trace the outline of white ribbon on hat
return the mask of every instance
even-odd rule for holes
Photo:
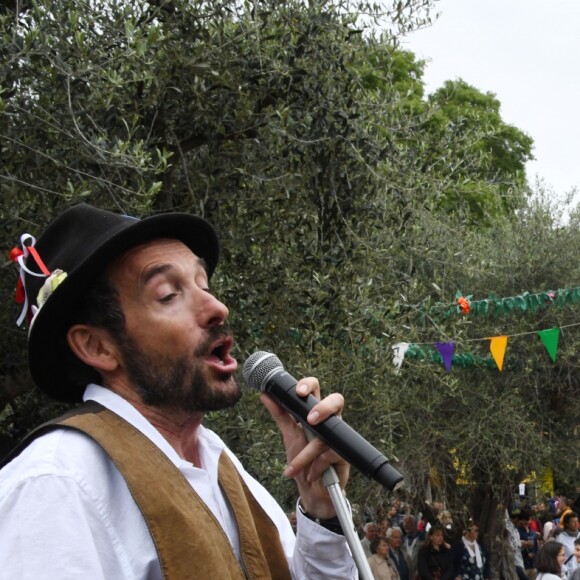
[[[21,281],[24,294],[24,300],[22,310],[17,320],[17,326],[21,326],[25,319],[27,312],[28,312],[29,302],[25,284],[25,273],[37,277],[45,278],[47,274],[34,272],[27,268],[25,261],[30,253],[28,248],[31,246],[35,246],[36,242],[35,237],[25,232],[20,238],[23,253],[16,259],[16,260],[20,268],[19,276]]]

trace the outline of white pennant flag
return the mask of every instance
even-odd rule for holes
[[[411,343],[404,342],[400,342],[395,344],[391,347],[393,351],[393,364],[395,367],[395,372],[397,373],[399,372],[405,357],[405,355]]]

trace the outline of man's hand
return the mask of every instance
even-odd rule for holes
[[[350,465],[317,437],[308,443],[302,427],[291,415],[269,398],[267,394],[262,394],[260,398],[276,422],[282,434],[287,454],[288,464],[284,473],[288,477],[294,478],[297,484],[302,506],[307,513],[316,518],[327,519],[336,515],[333,503],[321,478],[328,467],[332,464],[339,478],[341,488],[344,489],[349,475]],[[322,400],[312,409],[307,418],[309,424],[316,425],[333,414],[340,415],[344,405],[344,398],[339,393],[333,393]],[[318,379],[310,377],[299,381],[296,388],[298,396],[305,396],[311,394],[320,400],[320,391]]]

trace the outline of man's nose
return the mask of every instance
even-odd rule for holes
[[[229,309],[218,299],[213,294],[205,292],[205,299],[200,310],[201,314],[201,324],[205,327],[223,324],[227,319],[229,315]]]

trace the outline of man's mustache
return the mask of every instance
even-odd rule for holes
[[[195,356],[202,356],[207,354],[216,342],[222,339],[233,339],[233,334],[228,324],[224,322],[223,324],[212,326],[207,330],[207,336],[194,352]]]

